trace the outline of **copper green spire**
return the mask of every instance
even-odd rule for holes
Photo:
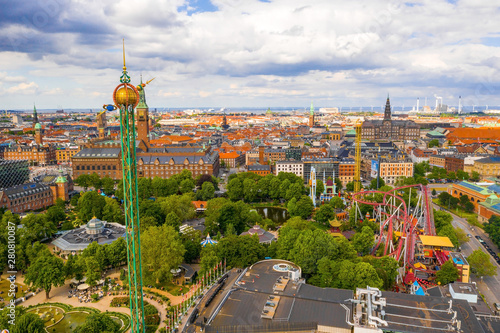
[[[37,115],[36,105],[34,103],[33,120],[33,125],[34,125],[39,122]]]
[[[310,115],[314,115],[314,108],[313,103],[311,100],[310,114]]]

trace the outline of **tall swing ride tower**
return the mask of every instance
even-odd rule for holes
[[[128,276],[130,300],[131,320],[131,333],[145,332],[144,317],[143,288],[141,260],[139,218],[137,174],[136,159],[136,140],[134,111],[139,102],[140,98],[137,88],[130,84],[130,78],[127,72],[125,61],[125,49],[123,43],[123,70],[119,85],[115,89],[113,93],[113,99],[114,103],[119,110],[120,116],[121,144],[124,196],[123,202],[125,214],[127,252],[128,266]]]

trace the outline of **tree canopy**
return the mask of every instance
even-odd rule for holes
[[[443,285],[456,281],[459,277],[458,269],[454,266],[452,261],[448,260],[447,262],[442,265],[440,270],[436,273],[436,281]]]
[[[26,283],[35,287],[44,289],[46,293],[46,298],[49,298],[49,294],[53,286],[63,286],[65,278],[63,261],[51,254],[46,254],[38,257],[28,268],[25,278]]]
[[[491,263],[489,254],[486,253],[479,249],[472,252],[472,254],[468,256],[467,260],[470,264],[471,268],[475,270],[475,275],[479,277],[489,276],[493,276],[497,274],[496,270],[497,270],[495,265]]]
[[[144,279],[148,283],[153,284],[161,282],[169,281],[172,277],[171,269],[175,269],[183,262],[185,250],[178,232],[171,226],[165,224],[161,226],[153,226],[147,229],[141,236],[141,245],[142,267]]]

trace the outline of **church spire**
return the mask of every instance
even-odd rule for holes
[[[389,95],[388,93],[385,109],[384,116],[384,120],[391,120],[391,109]]]
[[[37,123],[39,123],[38,117],[37,114],[36,106],[34,103],[33,116],[33,129]]]
[[[314,115],[314,108],[313,103],[311,100],[310,114],[310,115]]]

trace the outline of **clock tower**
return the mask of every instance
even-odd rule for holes
[[[149,136],[149,110],[148,106],[146,102],[145,92],[144,88],[151,80],[145,83],[146,84],[142,83],[142,75],[141,78],[141,83],[136,87],[139,93],[140,99],[138,104],[136,108],[136,113],[137,135],[137,139],[142,147],[141,141],[148,149],[150,147]]]

